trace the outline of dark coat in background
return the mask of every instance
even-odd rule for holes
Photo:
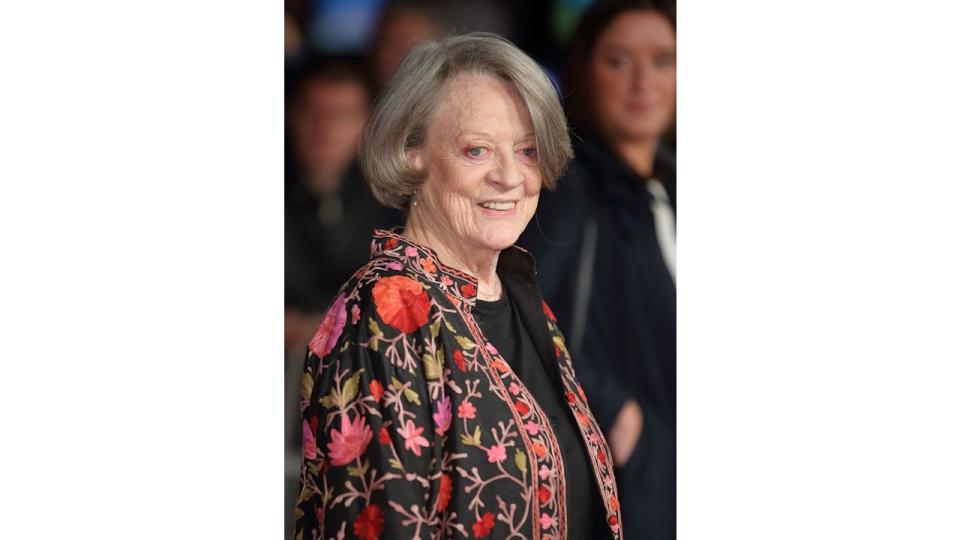
[[[637,175],[597,138],[589,136],[574,143],[576,157],[554,193],[543,191],[536,216],[518,243],[532,252],[539,263],[539,280],[545,300],[554,308],[561,329],[567,337],[576,370],[603,431],[607,434],[621,408],[630,397],[640,404],[644,417],[643,431],[633,454],[617,475],[623,509],[625,538],[652,540],[676,538],[676,288],[660,251],[650,207],[651,196],[645,188],[646,179]],[[672,157],[661,151],[655,166],[655,175],[665,186],[675,209],[675,176]]]

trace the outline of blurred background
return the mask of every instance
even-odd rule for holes
[[[299,413],[300,379],[307,345],[319,323],[328,302],[347,279],[368,260],[371,230],[404,224],[402,212],[382,207],[370,194],[359,171],[356,153],[370,106],[410,47],[421,40],[476,31],[492,32],[509,39],[537,61],[565,96],[563,71],[568,68],[570,42],[586,9],[596,2],[585,0],[474,1],[286,0],[285,5],[285,252],[285,538],[293,538],[293,508],[298,485],[302,431]],[[667,190],[675,199],[673,110],[672,94],[666,124],[658,130],[658,168],[662,156],[670,156]],[[563,306],[562,299],[552,300],[544,290],[547,301]],[[670,280],[667,296],[676,297]]]

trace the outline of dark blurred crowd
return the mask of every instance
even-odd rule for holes
[[[306,346],[338,288],[367,261],[372,229],[404,225],[403,213],[381,206],[372,196],[357,166],[357,149],[372,102],[411,46],[418,41],[473,31],[489,31],[510,39],[540,64],[557,83],[571,125],[575,157],[555,192],[542,192],[537,214],[518,243],[536,256],[543,295],[558,317],[591,407],[608,438],[616,465],[626,538],[663,539],[676,537],[676,262],[675,239],[676,181],[674,124],[675,114],[676,25],[674,2],[606,0],[395,2],[380,0],[298,0],[285,3],[286,130],[285,225],[286,523],[290,535],[300,458],[299,386]]]

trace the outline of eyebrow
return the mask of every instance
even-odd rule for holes
[[[456,139],[476,137],[487,138],[493,138],[493,134],[483,131],[470,131],[457,134]],[[535,138],[535,132],[528,132],[523,135],[520,139]]]

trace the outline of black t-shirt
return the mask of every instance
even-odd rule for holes
[[[559,442],[562,455],[566,482],[568,529],[568,539],[591,538],[596,499],[593,475],[582,439],[567,405],[561,399],[562,390],[553,384],[536,350],[529,332],[522,323],[517,306],[505,289],[501,299],[491,302],[477,300],[473,313],[484,335],[495,347],[526,386],[550,420]]]

